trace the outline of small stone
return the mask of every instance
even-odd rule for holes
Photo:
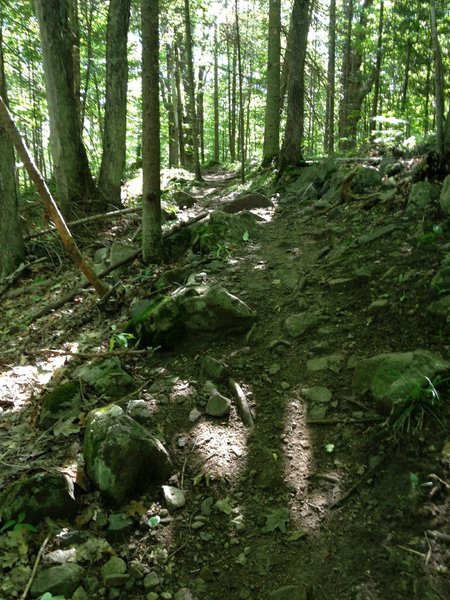
[[[195,530],[198,529],[199,529],[205,526],[205,523],[201,521],[194,521],[191,526],[191,528]]]
[[[280,387],[284,390],[288,390],[291,387],[289,383],[285,381],[283,381],[280,383]]]
[[[152,571],[145,576],[143,583],[146,590],[150,590],[155,588],[159,586],[160,584],[160,580],[156,572]]]
[[[269,375],[274,375],[278,373],[281,369],[281,367],[279,364],[275,363],[271,365],[270,366],[268,370]]]
[[[222,395],[218,392],[214,392],[211,396],[208,401],[205,409],[207,414],[211,416],[218,417],[222,417],[228,415],[230,411],[231,404],[231,400]]]
[[[162,490],[165,502],[169,511],[173,511],[181,508],[185,506],[186,500],[185,493],[181,490],[175,487],[167,485],[163,485]]]
[[[370,312],[376,312],[386,307],[389,303],[388,299],[381,298],[374,301],[369,305],[368,310]]]
[[[149,592],[146,597],[146,600],[158,600],[159,596],[157,593],[153,592]]]
[[[303,312],[291,315],[285,320],[284,324],[286,331],[291,337],[296,338],[301,337],[305,332],[313,327],[319,323],[320,318],[314,313]]]
[[[164,600],[172,600],[173,596],[170,592],[164,592],[161,594],[161,598]]]
[[[179,588],[181,589],[177,591],[175,595],[175,600],[194,600],[194,597],[191,591],[187,588]]]
[[[89,597],[85,589],[81,586],[75,590],[71,600],[89,600]]]
[[[196,407],[195,407],[190,411],[189,416],[189,421],[193,423],[197,421],[201,416],[202,414],[200,410]]]
[[[116,573],[104,576],[103,580],[106,588],[122,587],[125,586],[130,579],[130,575],[126,573],[122,574]]]
[[[103,565],[101,569],[101,574],[104,581],[106,576],[118,574],[123,575],[127,570],[127,566],[124,560],[117,556],[113,556]]]
[[[314,402],[321,403],[327,403],[331,401],[332,397],[332,392],[327,388],[323,386],[314,386],[304,391],[305,397]]]

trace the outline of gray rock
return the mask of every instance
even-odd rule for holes
[[[196,407],[194,407],[189,413],[189,421],[192,423],[196,422],[201,416],[202,414],[200,410]]]
[[[312,372],[324,370],[330,370],[335,373],[339,373],[341,371],[343,362],[345,358],[343,354],[336,353],[326,356],[318,357],[311,359],[307,361],[307,370]]]
[[[231,406],[231,400],[227,398],[221,394],[217,391],[213,392],[208,400],[205,410],[206,414],[215,417],[223,417],[229,414]]]
[[[130,400],[127,406],[126,411],[129,416],[137,421],[143,425],[147,424],[153,420],[153,414],[151,410],[148,402],[142,399],[137,399],[135,400]]]
[[[332,397],[332,392],[327,388],[323,386],[314,386],[309,388],[304,391],[306,398],[314,402],[321,403],[327,403],[331,401]]]
[[[120,505],[128,499],[145,490],[150,484],[163,481],[170,476],[171,464],[168,454],[162,444],[143,427],[123,412],[121,408],[115,405],[110,405],[103,408],[94,410],[89,413],[87,420],[83,450],[86,466],[86,470],[90,478],[105,498],[116,505]]]
[[[169,348],[177,344],[183,335],[202,333],[213,333],[226,329],[238,330],[247,329],[252,322],[256,315],[244,302],[218,285],[192,285],[179,288],[172,294],[156,301],[140,315],[136,317],[129,322],[127,329],[134,332],[144,346],[161,346]]]
[[[122,574],[126,573],[127,569],[126,562],[121,558],[116,556],[112,556],[101,568],[101,573],[103,580],[107,575]]]
[[[439,191],[435,185],[428,181],[421,181],[412,184],[409,195],[407,209],[409,211],[421,210],[434,203],[434,201],[438,199],[439,195]]]
[[[83,568],[77,564],[67,563],[66,564],[49,568],[38,573],[31,587],[31,596],[39,596],[49,591],[53,596],[61,595],[69,598],[81,584],[83,581],[85,573]]]
[[[376,168],[370,167],[360,167],[357,171],[350,183],[350,188],[353,193],[358,194],[366,194],[382,185],[382,174]]]
[[[77,415],[80,411],[82,404],[79,385],[72,383],[65,383],[46,393],[42,399],[39,420],[40,426],[47,429],[53,425],[60,419],[70,419]]]
[[[268,594],[268,600],[307,600],[306,588],[304,586],[292,585],[287,585],[273,591]]]
[[[226,379],[228,375],[228,367],[222,362],[214,358],[211,355],[207,354],[201,358],[201,366],[204,373],[210,378],[216,381],[222,381]]]
[[[130,581],[130,575],[126,573],[123,574],[115,573],[104,577],[103,582],[106,588],[110,588],[123,587]]]
[[[36,524],[46,517],[54,519],[65,518],[73,518],[77,510],[77,504],[75,499],[73,482],[69,477],[61,473],[42,472],[32,475],[14,482],[0,494],[0,520],[5,520],[16,518],[21,512],[25,512],[25,522],[32,524]]]
[[[176,592],[175,596],[175,600],[195,600],[195,598],[191,591],[187,588],[181,588]]]
[[[137,248],[123,242],[114,242],[111,247],[110,252],[110,260],[111,264],[115,264],[123,260],[130,258],[134,255],[136,255]],[[128,269],[128,265],[124,264],[115,271],[118,273],[125,273]]]
[[[188,193],[180,190],[173,193],[173,199],[179,208],[192,208],[196,203],[196,198]]]
[[[74,370],[74,377],[78,378],[85,383],[93,387],[98,394],[105,394],[112,397],[119,397],[124,395],[135,387],[135,382],[133,378],[122,369],[120,361],[117,356],[114,356],[90,365],[82,365]]]
[[[184,491],[172,486],[164,485],[162,489],[164,500],[169,511],[173,511],[184,507],[186,503],[186,499]]]
[[[436,375],[450,370],[450,363],[439,356],[423,349],[407,352],[385,353],[360,361],[355,368],[353,376],[352,385],[355,392],[362,394],[369,392],[375,400],[380,410],[385,411],[390,411],[394,401],[410,396],[414,397],[421,386],[427,383],[426,377],[433,379]]]
[[[161,582],[156,572],[152,571],[145,576],[143,583],[146,590],[150,590],[155,588],[159,586]]]
[[[320,320],[320,318],[317,314],[309,312],[304,312],[291,315],[285,320],[284,324],[286,331],[291,337],[296,338],[301,337],[304,333],[318,324]]]
[[[59,549],[48,553],[44,555],[43,560],[44,564],[64,564],[67,562],[76,562],[76,558],[77,554],[75,548],[70,548],[65,550],[63,549]]]
[[[222,210],[227,213],[237,213],[243,210],[249,210],[261,208],[265,208],[272,207],[273,203],[265,196],[261,194],[257,193],[250,193],[239,197],[226,204],[222,207]]]
[[[440,197],[440,205],[442,210],[446,215],[450,215],[450,175],[447,175],[444,181],[443,186],[441,190]]]

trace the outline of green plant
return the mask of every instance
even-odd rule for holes
[[[58,595],[56,596],[52,595],[52,593],[48,592],[46,592],[41,596],[39,600],[66,600],[65,596]]]
[[[135,338],[134,334],[130,333],[126,333],[122,332],[123,333],[113,334],[110,338],[108,348],[108,352],[112,352],[116,346],[123,348],[128,348],[129,342]]]
[[[417,383],[406,396],[394,402],[388,422],[394,432],[400,432],[415,435],[423,429],[424,423],[427,417],[441,428],[444,428],[444,422],[441,414],[444,410],[445,404],[442,400],[440,395],[434,384],[429,377],[425,376],[423,384]],[[443,380],[436,380],[436,385],[443,382]]]
[[[0,533],[7,531],[12,531],[16,532],[17,531],[26,530],[34,533],[38,531],[34,526],[30,524],[25,522],[25,518],[26,514],[23,511],[18,514],[17,519],[10,519],[5,522],[0,529]]]

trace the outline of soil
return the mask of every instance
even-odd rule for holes
[[[428,419],[415,433],[393,428],[388,416],[378,413],[371,397],[354,394],[351,383],[355,361],[384,352],[425,349],[449,356],[448,331],[428,314],[431,278],[442,259],[442,250],[450,241],[450,229],[433,208],[419,217],[406,212],[401,194],[393,202],[376,204],[366,211],[357,200],[317,211],[267,190],[275,206],[253,211],[261,218],[257,233],[239,244],[219,245],[215,253],[203,257],[197,270],[208,283],[217,282],[244,301],[258,314],[255,325],[245,334],[225,332],[218,338],[184,338],[174,350],[142,356],[123,351],[122,365],[139,383],[139,391],[115,402],[125,407],[130,399],[145,399],[154,414],[155,429],[172,457],[175,475],[170,483],[185,491],[186,507],[168,515],[158,490],[137,498],[121,511],[132,519],[132,528],[110,545],[135,571],[135,584],[129,589],[93,589],[86,597],[143,599],[152,591],[155,598],[172,598],[184,586],[199,600],[244,599],[372,600],[401,599],[436,600],[450,598],[449,553],[449,455],[442,452],[449,430]],[[74,301],[29,325],[31,314],[63,293],[76,276],[55,243],[35,242],[36,256],[44,249],[53,264],[37,263],[19,285],[52,278],[52,286],[36,287],[21,296],[2,299],[1,347],[0,482],[4,487],[19,477],[40,469],[62,469],[76,478],[80,507],[76,523],[59,524],[70,530],[86,530],[104,538],[109,509],[83,476],[79,462],[85,413],[58,430],[41,431],[36,423],[42,391],[70,377],[75,366],[89,360],[76,353],[107,352],[111,335],[123,331],[131,299],[147,297],[157,277],[171,268],[192,264],[192,254],[153,269],[135,263],[120,276],[125,298],[120,309],[109,313],[98,307],[92,291],[78,294]],[[204,410],[206,377],[201,362],[206,353],[226,364],[229,376],[242,387],[254,416],[254,428],[244,426],[234,402],[229,416],[218,420],[203,414],[193,423],[188,417],[194,406]],[[10,579],[19,567],[28,575],[45,536],[52,533],[45,552],[58,548],[58,524],[47,522],[28,535],[26,550],[15,565],[0,568],[1,578]],[[189,191],[199,199],[187,217],[230,201],[228,187],[237,181],[219,171],[209,174],[204,185]],[[137,226],[129,214],[95,235],[105,246],[118,237],[129,242]],[[289,337],[284,323],[289,316],[309,310],[318,315],[318,322],[299,338]],[[308,402],[308,388],[323,385],[333,393],[330,401],[324,404]],[[396,226],[394,230],[368,243],[354,243],[362,236],[388,224]],[[154,570],[160,581],[153,590],[144,589],[141,576]],[[438,243],[429,243],[423,233],[437,223],[442,228]],[[327,369],[311,370],[309,360],[332,356]],[[1,595],[6,600],[20,596],[26,581]],[[448,425],[448,393],[444,388],[441,419]],[[99,577],[103,559],[88,566],[88,576]],[[84,397],[88,407],[109,402],[108,398]],[[233,397],[226,380],[218,387],[225,396]],[[149,526],[148,517],[162,516],[158,526]],[[52,354],[44,349],[71,351],[76,355]],[[377,298],[387,302],[370,306]]]

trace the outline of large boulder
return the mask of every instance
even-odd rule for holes
[[[82,365],[74,370],[74,377],[89,385],[94,388],[97,393],[101,394],[105,394],[112,397],[119,397],[125,395],[135,387],[135,380],[127,373],[122,368],[119,358],[117,356],[113,356],[93,364]]]
[[[426,181],[420,181],[411,185],[410,193],[409,193],[407,209],[409,212],[418,210],[420,211],[433,204],[439,198],[439,191],[435,184],[425,180]]]
[[[440,374],[450,370],[450,362],[437,355],[425,350],[417,350],[408,352],[385,353],[360,361],[355,367],[352,384],[355,392],[361,394],[370,393],[376,402],[379,409],[384,412],[390,412],[394,402],[410,397],[416,397],[422,386],[427,385],[427,377],[431,380]]]
[[[85,576],[85,571],[81,566],[71,563],[67,563],[59,566],[53,566],[39,572],[31,587],[31,595],[34,597],[43,595],[47,592],[53,596],[64,597],[70,597],[81,584]]]
[[[170,348],[179,341],[181,337],[190,333],[196,333],[215,332],[226,329],[238,330],[247,328],[255,316],[254,312],[242,301],[218,285],[206,286],[187,285],[177,289],[174,293],[154,301],[139,314],[135,313],[127,328],[135,334],[142,346],[161,346],[165,348]]]
[[[0,494],[0,521],[17,518],[20,513],[25,512],[25,522],[35,524],[47,517],[54,519],[65,518],[69,519],[75,516],[77,509],[77,503],[75,499],[73,482],[68,476],[58,472],[39,472],[27,477],[15,481]]]
[[[300,175],[288,188],[288,193],[294,195],[297,201],[302,201],[315,200],[323,194],[325,183],[337,170],[337,166],[333,159],[328,159],[322,162],[308,166],[303,168]]]
[[[376,168],[370,167],[361,167],[357,169],[355,176],[352,179],[350,185],[351,191],[355,194],[366,194],[375,190],[381,186],[382,180],[382,174]]]
[[[224,250],[227,244],[239,244],[243,242],[246,233],[252,238],[257,231],[259,226],[258,224],[261,219],[253,213],[246,211],[240,212],[236,214],[229,214],[223,211],[218,210],[211,212],[208,222],[192,226],[193,243],[192,244],[194,251],[198,251],[202,254],[209,254],[213,253],[216,257],[220,255],[222,247]]]
[[[446,215],[450,215],[450,175],[447,175],[444,181],[443,186],[441,190],[440,197],[440,205],[442,210]]]
[[[261,208],[268,208],[274,206],[270,199],[266,196],[258,193],[250,193],[239,197],[226,204],[222,207],[222,210],[227,213],[237,213],[244,210],[249,210]]]
[[[171,461],[165,448],[150,432],[130,417],[118,405],[110,405],[90,412],[87,419],[83,450],[87,474],[106,499],[116,505],[121,505],[131,498],[146,490],[150,485],[165,481],[171,475]]]

